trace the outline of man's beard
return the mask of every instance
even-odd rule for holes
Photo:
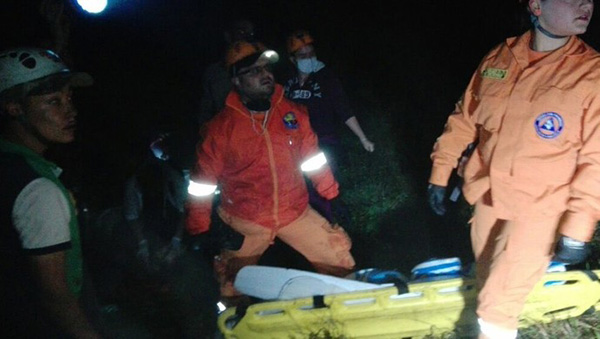
[[[267,90],[260,92],[247,96],[247,100],[244,105],[250,110],[255,111],[265,111],[269,109],[271,105],[270,100],[272,95],[274,91],[275,86],[273,85]]]
[[[268,99],[250,99],[249,101],[245,103],[245,105],[249,110],[254,111],[260,112],[269,110],[271,106],[270,100]]]

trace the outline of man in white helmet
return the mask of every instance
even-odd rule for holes
[[[24,338],[53,338],[57,337],[92,338],[99,337],[80,307],[78,299],[82,282],[82,261],[75,207],[71,196],[58,177],[61,171],[56,165],[44,159],[43,154],[51,145],[68,143],[74,140],[77,112],[71,101],[73,87],[91,85],[92,79],[88,74],[71,72],[53,51],[33,48],[22,48],[0,52],[0,216],[1,220],[0,235],[1,278],[2,331],[7,337]]]

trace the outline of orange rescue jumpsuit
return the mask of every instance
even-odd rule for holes
[[[462,152],[470,142],[480,140],[465,168],[463,192],[467,202],[476,205],[471,227],[472,244],[477,264],[477,276],[480,287],[477,315],[484,321],[506,329],[517,329],[519,315],[528,294],[545,271],[551,257],[557,231],[562,234],[581,241],[590,241],[600,214],[600,55],[577,37],[571,37],[566,45],[552,52],[541,53],[530,50],[531,31],[519,37],[510,38],[495,48],[484,58],[455,109],[448,119],[443,133],[436,142],[431,157],[434,162],[429,182],[444,187]]]
[[[197,150],[197,163],[191,175],[192,182],[207,185],[220,185],[222,195],[218,213],[227,224],[244,236],[242,247],[236,251],[224,250],[215,267],[221,283],[221,295],[230,296],[237,294],[232,285],[235,275],[243,266],[257,263],[260,257],[277,236],[306,257],[319,272],[340,275],[348,273],[354,266],[354,260],[349,251],[351,246],[350,239],[341,227],[332,225],[308,206],[308,194],[303,174],[308,175],[319,194],[330,200],[338,195],[338,184],[326,164],[315,170],[303,173],[301,165],[321,152],[318,147],[318,141],[310,126],[308,115],[305,108],[284,98],[282,86],[277,85],[271,99],[271,108],[267,114],[250,113],[241,101],[239,94],[233,91],[227,96],[225,109],[207,124],[205,135]],[[192,235],[208,231],[212,204],[212,194],[199,197],[191,197],[187,204],[187,229]]]

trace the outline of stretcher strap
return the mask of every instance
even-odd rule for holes
[[[598,281],[600,280],[598,276],[592,271],[588,270],[584,270],[581,272],[583,272],[593,281]]]
[[[394,286],[397,288],[398,292],[398,294],[402,294],[410,292],[409,291],[407,282],[406,282],[401,279],[395,278],[397,279],[393,279]]]
[[[240,319],[245,316],[247,309],[249,305],[244,305],[246,304],[238,306],[235,309],[235,315],[239,317]]]
[[[322,295],[317,295],[313,296],[313,306],[315,309],[322,308],[326,308],[327,306],[324,302],[324,296]]]

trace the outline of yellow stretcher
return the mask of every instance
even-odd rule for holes
[[[477,331],[475,309],[476,299],[475,280],[470,278],[456,278],[444,280],[409,284],[409,293],[399,294],[396,287],[386,287],[372,290],[352,292],[319,297],[257,303],[244,309],[229,308],[219,316],[218,327],[223,336],[230,339],[271,338],[359,338],[421,338],[428,335],[438,336],[453,331],[468,335]],[[574,271],[547,273],[530,294],[520,320],[520,328],[536,323],[546,323],[578,316],[600,307],[600,270],[590,271]]]

